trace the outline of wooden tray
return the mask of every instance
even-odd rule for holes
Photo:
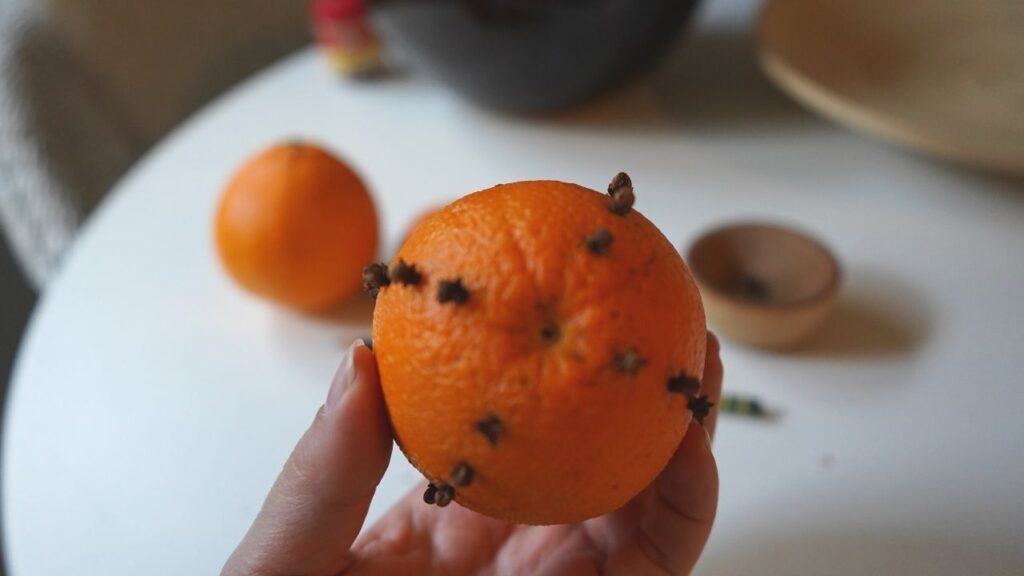
[[[1001,172],[1024,174],[1024,0],[899,0],[769,0],[762,12],[759,28],[760,61],[769,76],[783,89],[810,108],[842,124],[944,158]]]

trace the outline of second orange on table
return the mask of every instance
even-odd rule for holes
[[[287,143],[272,147],[251,159],[237,171],[225,189],[216,218],[216,242],[223,265],[241,285],[254,293],[295,308],[316,311],[330,307],[359,291],[361,266],[377,253],[378,223],[375,208],[365,185],[348,166],[318,146],[302,143]]]

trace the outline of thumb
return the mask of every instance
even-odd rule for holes
[[[358,339],[350,348],[331,385],[327,400],[294,450],[274,485],[254,523],[223,569],[224,576],[260,574],[265,576],[331,574],[343,571],[350,557],[347,551],[360,530],[373,495],[390,459],[392,436],[385,410],[373,353]]]

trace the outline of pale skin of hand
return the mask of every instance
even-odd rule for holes
[[[371,528],[360,534],[369,504],[390,460],[393,440],[384,405],[373,353],[359,342],[353,345],[332,384],[327,401],[291,455],[249,531],[223,568],[222,576],[307,576],[531,574],[546,576],[621,575],[685,575],[691,572],[708,538],[717,508],[718,475],[709,444],[715,427],[715,411],[700,425],[694,422],[663,472],[639,495],[619,510],[576,524],[537,527],[511,524],[481,515],[455,504],[442,508],[426,505],[421,498],[426,484],[414,488]],[[709,333],[702,393],[716,404],[721,394],[722,372],[717,339]]]

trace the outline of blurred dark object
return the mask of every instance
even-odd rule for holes
[[[313,0],[310,4],[313,31],[316,42],[335,71],[345,75],[359,77],[373,75],[382,69],[381,47],[368,19],[364,0]]]
[[[13,257],[2,235],[0,235],[0,299],[3,303],[0,307],[0,406],[3,405],[11,376],[15,357],[24,327],[27,322],[36,297],[17,267]],[[4,574],[0,569],[0,575]]]
[[[690,15],[697,0],[473,0],[366,0],[381,33],[407,51],[410,60],[428,70],[474,101],[499,109],[521,112],[534,112],[564,107],[600,94],[644,69],[663,51]]]
[[[15,357],[23,329],[27,322],[36,297],[17,268],[3,235],[0,235],[0,303],[0,366],[0,407],[5,407]],[[2,556],[6,551],[0,549],[0,576],[6,575]]]

